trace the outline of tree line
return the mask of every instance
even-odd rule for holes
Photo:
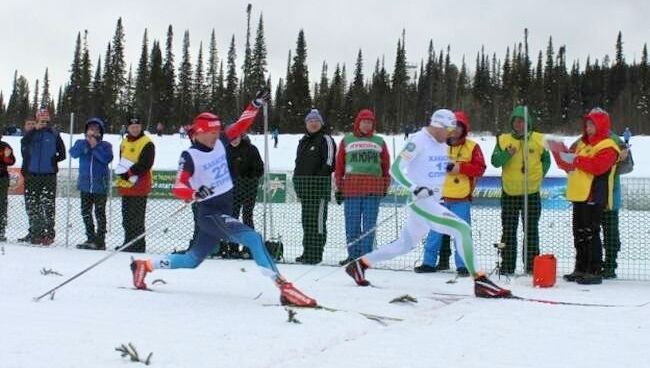
[[[437,108],[463,109],[470,115],[472,130],[496,132],[509,130],[509,115],[515,105],[528,104],[535,120],[535,129],[546,132],[576,133],[580,117],[593,107],[602,107],[611,113],[615,131],[629,126],[636,134],[649,133],[650,96],[647,45],[643,46],[641,60],[630,62],[624,59],[622,34],[618,31],[613,61],[607,55],[600,59],[587,58],[583,66],[577,61],[567,62],[565,46],[556,47],[550,37],[546,49],[531,57],[528,44],[528,31],[524,30],[524,38],[506,49],[503,58],[478,51],[471,70],[464,56],[459,66],[450,60],[450,45],[436,50],[433,40],[429,41],[427,56],[416,64],[408,63],[405,32],[397,39],[394,64],[390,71],[383,58],[375,59],[372,75],[364,75],[364,53],[360,48],[352,71],[343,62],[331,65],[324,61],[318,78],[310,78],[307,62],[307,42],[303,29],[298,32],[295,50],[288,51],[286,72],[273,87],[267,68],[267,52],[262,14],[258,19],[255,36],[251,35],[251,5],[247,9],[247,27],[243,61],[238,71],[235,36],[232,36],[225,59],[219,55],[214,28],[206,49],[200,42],[196,61],[190,59],[190,30],[183,32],[181,61],[176,65],[173,51],[174,29],[169,25],[164,46],[157,39],[150,43],[147,28],[143,32],[140,58],[135,70],[124,60],[125,34],[121,18],[117,20],[115,32],[104,53],[93,65],[87,43],[87,32],[77,34],[69,79],[53,99],[47,68],[40,84],[37,78],[31,91],[27,78],[15,72],[12,91],[7,103],[0,91],[0,126],[19,125],[39,108],[48,107],[56,125],[68,127],[70,113],[76,113],[75,131],[80,133],[88,117],[101,116],[108,122],[107,131],[116,132],[130,118],[137,117],[150,126],[163,121],[168,132],[174,132],[201,111],[214,111],[227,123],[234,121],[259,87],[266,87],[274,92],[269,109],[269,124],[284,133],[304,133],[304,116],[312,107],[319,108],[332,132],[349,131],[357,111],[363,108],[373,108],[379,121],[378,131],[385,133],[398,133],[421,126]]]

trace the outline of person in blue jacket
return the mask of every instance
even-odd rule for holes
[[[22,151],[25,170],[30,179],[25,184],[25,196],[30,201],[29,208],[32,227],[31,244],[51,245],[55,238],[55,228],[56,190],[57,184],[58,162],[65,160],[66,156],[65,146],[58,132],[49,125],[50,117],[48,109],[40,109],[36,115],[36,123],[35,128],[25,135],[21,142],[21,153]]]
[[[85,138],[77,140],[69,151],[71,158],[79,158],[79,166],[78,187],[81,199],[81,214],[85,225],[87,240],[76,247],[83,249],[105,250],[106,218],[106,210],[107,195],[109,188],[109,164],[113,159],[112,145],[108,142],[102,140],[104,132],[104,122],[99,118],[92,118],[85,123]],[[97,224],[96,231],[93,219],[93,207]]]

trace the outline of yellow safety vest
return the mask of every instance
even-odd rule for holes
[[[466,175],[464,174],[459,173],[455,174],[447,174],[443,187],[442,196],[445,198],[462,199],[468,197],[472,192],[474,184],[474,180]],[[476,144],[473,140],[466,139],[462,145],[454,146],[450,146],[448,150],[448,154],[451,161],[460,162],[471,162],[472,153]]]
[[[498,144],[501,149],[505,150],[510,146],[517,148],[516,153],[502,166],[502,183],[504,192],[509,195],[524,195],[524,161],[523,154],[524,140],[514,138],[513,134],[503,134],[498,136]],[[543,169],[541,159],[545,149],[543,142],[543,134],[536,132],[532,132],[529,137],[528,142],[528,195],[539,192],[543,176]]]
[[[150,138],[144,134],[143,136],[133,141],[129,141],[127,138],[123,139],[120,145],[120,156],[134,163],[137,162],[143,149],[147,144],[151,142]],[[117,176],[116,183],[117,188],[130,188],[134,186],[134,184]],[[152,174],[150,170],[148,174]]]
[[[566,197],[568,201],[577,202],[583,202],[588,200],[591,191],[594,175],[577,168],[568,173]],[[604,149],[609,148],[615,149],[617,153],[621,151],[618,146],[611,138],[606,138],[593,146],[586,144],[580,139],[575,148],[576,155],[591,158]],[[608,199],[607,208],[611,210],[613,202],[613,186],[616,167],[615,163],[610,170],[608,176]]]

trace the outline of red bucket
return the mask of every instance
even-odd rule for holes
[[[542,254],[534,257],[533,270],[533,285],[537,287],[551,287],[555,284],[556,280],[556,273],[557,261],[553,254]]]

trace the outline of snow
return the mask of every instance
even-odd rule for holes
[[[452,274],[416,274],[409,272],[370,270],[368,276],[379,288],[358,288],[339,268],[281,265],[281,271],[305,292],[317,298],[321,304],[350,311],[296,310],[300,324],[288,323],[285,308],[265,305],[278,303],[278,294],[271,282],[259,273],[251,261],[206,260],[199,268],[192,270],[159,270],[148,276],[148,281],[163,279],[166,283],[153,285],[154,292],[130,290],[129,254],[119,254],[57,291],[52,301],[47,297],[36,303],[33,299],[98,260],[103,253],[55,248],[44,249],[8,244],[4,255],[0,255],[0,278],[3,292],[0,301],[0,367],[103,367],[132,366],[113,349],[130,341],[144,357],[153,351],[152,367],[564,367],[644,367],[650,357],[647,342],[650,337],[649,306],[609,308],[562,306],[507,300],[486,300],[472,297],[442,301],[433,299],[432,292],[471,293],[472,285],[469,279],[461,279],[455,284],[446,284]],[[530,277],[520,277],[506,284],[518,295],[568,301],[633,305],[650,301],[649,284],[642,282],[607,281],[604,285],[582,286],[559,280],[555,288],[534,289]],[[355,311],[401,318],[403,322],[388,322],[384,325],[365,318]],[[407,293],[419,299],[417,304],[390,304],[389,300]],[[52,269],[64,276],[40,275],[41,268]]]
[[[152,285],[154,292],[130,290],[129,254],[118,254],[57,291],[52,301],[47,297],[36,303],[32,300],[110,253],[76,250],[63,247],[44,248],[26,247],[9,242],[0,256],[0,367],[111,367],[132,365],[113,348],[132,342],[142,357],[153,351],[152,367],[407,367],[642,367],[650,360],[647,342],[650,338],[649,306],[609,308],[562,306],[507,300],[487,300],[471,297],[446,300],[434,299],[432,292],[472,294],[472,282],[462,278],[455,284],[446,283],[454,274],[424,274],[370,269],[368,277],[378,288],[357,288],[340,268],[281,264],[279,269],[303,291],[319,300],[320,304],[346,311],[296,310],[301,324],[288,323],[285,308],[265,305],[278,303],[278,292],[250,260],[206,260],[199,268],[190,270],[161,270],[149,275],[148,282],[162,278],[166,283]],[[634,305],[650,301],[650,283],[637,281],[605,281],[603,285],[583,286],[559,280],[555,287],[545,289],[533,288],[531,277],[522,276],[509,280],[495,280],[518,295],[566,301]],[[157,147],[156,170],[175,170],[180,151],[189,145],[189,140],[174,136],[152,137]],[[299,135],[280,135],[278,149],[274,149],[269,136],[270,171],[292,171]],[[632,138],[636,170],[629,177],[650,178],[650,136]],[[380,324],[355,312],[371,313],[404,319]],[[487,158],[492,152],[494,137],[476,136]],[[419,299],[417,304],[389,304],[390,300],[407,293]],[[385,137],[392,156],[403,144],[403,136]],[[19,137],[3,137],[19,153]],[[115,150],[118,154],[119,136],[107,135]],[[251,137],[263,154],[263,135]],[[43,268],[59,272],[64,276],[39,274]],[[553,164],[550,175],[564,176]],[[9,207],[22,211],[20,200]],[[489,167],[487,175],[498,175],[499,171]],[[491,264],[483,253],[483,264]],[[67,147],[70,137],[62,135]]]

